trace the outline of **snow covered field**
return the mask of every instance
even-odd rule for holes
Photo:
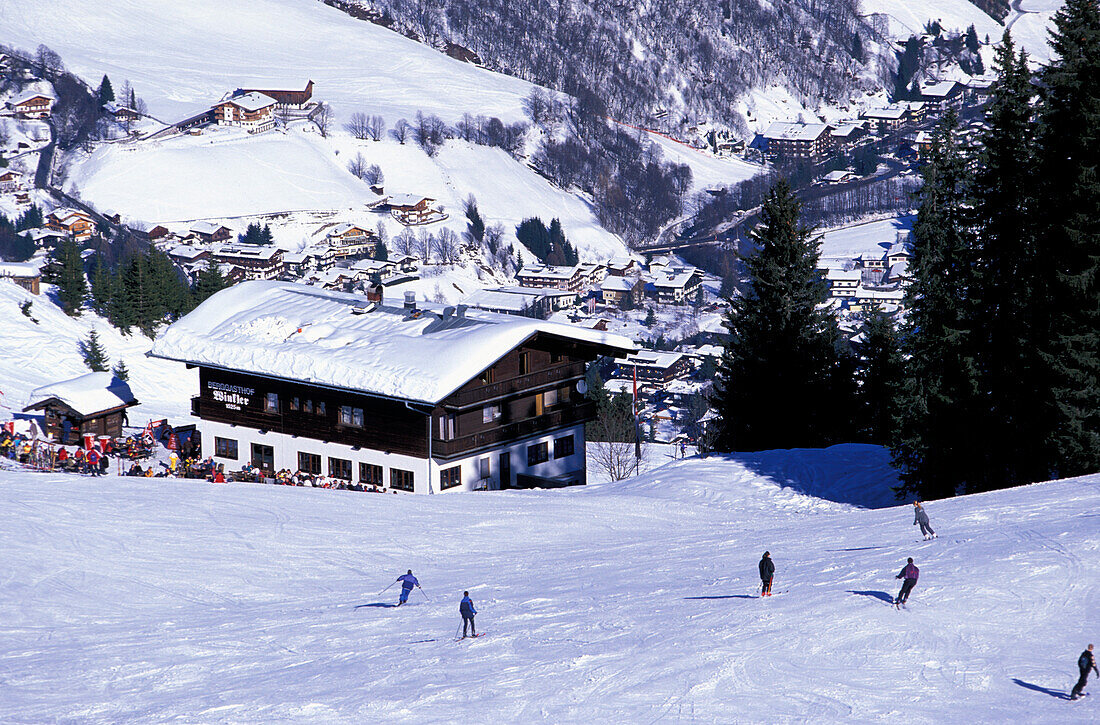
[[[922,0],[918,3],[907,0],[863,0],[862,7],[864,13],[881,13],[887,15],[890,27],[890,33],[896,37],[907,37],[912,34],[920,35],[929,21],[938,20],[944,28],[964,32],[972,23],[981,39],[988,33],[991,39],[998,40],[1003,33],[1003,27],[991,17],[967,0]]]
[[[896,240],[899,232],[911,230],[915,215],[905,215],[900,217],[861,223],[820,232],[822,239],[820,249],[822,266],[838,266],[864,253],[884,254]]]
[[[1100,480],[1098,476],[928,504],[939,540],[920,542],[909,508],[860,509],[780,487],[766,476],[781,467],[807,493],[830,488],[856,498],[869,494],[870,477],[840,482],[846,465],[775,452],[772,462],[678,461],[634,480],[570,490],[415,497],[175,480],[93,479],[0,470],[0,527],[6,541],[0,563],[0,665],[4,722],[419,722],[860,722],[896,720],[912,723],[1095,722],[1094,701],[1065,701],[1100,595],[1094,561],[1100,550]],[[889,606],[905,556],[914,556],[922,574],[906,611]],[[462,590],[471,592],[485,638],[455,643]],[[774,599],[757,599],[756,563],[766,548],[778,564]],[[425,588],[398,610],[395,589],[378,593],[411,566]]]

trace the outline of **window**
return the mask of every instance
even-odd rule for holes
[[[394,468],[391,468],[391,488],[410,492],[414,491],[414,476],[413,472]]]
[[[502,413],[501,406],[500,404],[491,404],[483,407],[483,423],[490,423],[500,418]]]
[[[558,390],[558,402],[562,404],[568,403],[571,398],[571,388],[567,386]]]
[[[251,446],[251,464],[255,467],[259,468],[265,471],[270,472],[274,470],[274,460],[273,447],[264,445],[252,443]]]
[[[480,479],[485,480],[491,478],[491,465],[490,458],[486,457],[479,459],[479,475]]]
[[[564,361],[565,357],[562,353],[552,352],[550,358],[551,363],[556,364],[560,363]]]
[[[326,416],[326,405],[324,401],[317,401],[316,406],[316,414],[320,416]]]
[[[298,470],[302,472],[318,475],[322,474],[321,465],[321,457],[320,455],[303,452],[298,452]]]
[[[524,352],[519,354],[519,374],[524,375],[530,373],[529,358],[529,352]]]
[[[352,463],[348,460],[329,457],[329,476],[332,477],[350,481],[352,477]]]
[[[548,442],[542,442],[528,446],[528,466],[533,466],[548,461]]]
[[[363,427],[364,416],[363,409],[349,406],[340,406],[339,411],[339,423],[342,425],[358,427]]]
[[[558,392],[555,388],[554,390],[550,390],[543,393],[544,404],[546,407],[550,407],[556,405],[558,401]]]
[[[443,440],[453,440],[456,435],[456,416],[453,414],[448,414],[440,417],[439,422],[439,437]]]
[[[272,413],[279,413],[279,402],[277,393],[267,393],[265,397],[264,408],[265,412]]]
[[[294,411],[298,411],[300,409],[299,398],[297,397],[292,397],[289,402],[289,406],[290,410]]]
[[[536,394],[534,397],[534,416],[540,416],[544,414],[545,404],[544,394]]]
[[[302,405],[301,408],[302,412],[312,414],[313,412],[313,404],[312,400],[307,399],[302,401]]]
[[[558,459],[574,455],[575,450],[574,443],[574,436],[570,435],[554,439],[554,458]]]
[[[384,486],[383,479],[383,466],[359,462],[359,480],[361,484],[374,485],[380,487]]]
[[[238,460],[238,440],[215,437],[214,440],[215,456],[233,460]]]
[[[443,490],[455,487],[461,485],[461,466],[456,466],[441,471],[441,477],[440,488]]]
[[[485,384],[489,384],[493,383],[495,378],[494,371],[491,367],[482,372],[478,379]]]

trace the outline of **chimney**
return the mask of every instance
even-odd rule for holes
[[[404,309],[411,311],[415,311],[416,309],[415,292],[409,290],[404,293]]]
[[[458,304],[455,313],[457,318],[464,318],[467,310],[469,306],[462,304]]]
[[[447,319],[453,316],[455,312],[455,308],[451,306],[448,306],[444,308],[442,315],[443,319]]]
[[[366,291],[367,301],[382,304],[383,300],[383,288],[381,284],[373,283],[368,285]]]

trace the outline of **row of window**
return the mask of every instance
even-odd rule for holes
[[[301,399],[298,397],[291,397],[288,403],[289,409],[293,411],[324,416],[328,413],[325,401],[314,401],[310,399]],[[278,414],[281,412],[278,394],[270,392],[265,394],[264,403],[264,412]]]
[[[530,356],[530,352],[521,352],[518,358],[518,375],[525,375],[531,373]],[[490,384],[496,381],[496,372],[494,368],[488,368],[482,372],[478,379],[485,384]],[[558,353],[550,353],[550,360],[551,364],[559,364],[566,359],[564,354]]]
[[[542,442],[530,445],[529,444],[527,453],[528,461],[528,466],[532,466],[540,464],[549,460],[549,446],[547,442]],[[563,437],[557,438],[553,441],[554,447],[554,460],[574,455],[575,450],[574,435],[569,435]]]
[[[253,443],[251,447],[251,464],[266,471],[274,470],[274,447]],[[366,485],[384,486],[384,468],[379,465],[362,462],[358,463],[359,483]],[[332,457],[328,457],[328,477],[351,481],[353,476],[353,461]],[[412,492],[414,489],[414,472],[391,467],[390,472],[390,488]],[[316,475],[322,475],[322,455],[299,451],[298,456],[298,471]],[[238,440],[214,437],[215,456],[232,460],[238,460]],[[448,489],[461,485],[461,466],[441,470],[441,489]],[[572,450],[572,437],[570,436],[570,450]]]

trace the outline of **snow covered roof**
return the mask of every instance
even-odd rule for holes
[[[840,181],[855,176],[853,172],[845,170],[835,170],[824,175],[823,179],[827,181]]]
[[[767,139],[776,140],[814,141],[827,131],[828,126],[820,123],[805,124],[799,123],[775,122],[770,125],[763,135]]]
[[[177,245],[167,253],[172,257],[187,261],[192,261],[208,253],[205,248],[186,245]]]
[[[354,314],[352,309],[364,305],[365,297],[291,283],[256,281],[241,283],[218,293],[160,334],[151,351],[152,356],[378,395],[436,404],[520,344],[538,334],[600,346],[602,354],[623,355],[638,349],[633,342],[621,336],[574,326],[478,311],[461,316],[444,316],[443,306],[419,304],[422,313],[416,317],[400,307],[382,305],[369,314]]]
[[[581,270],[579,265],[571,266],[559,266],[548,265],[544,266],[537,266],[525,267],[516,274],[516,278],[549,278],[567,280],[571,279]]]
[[[905,295],[905,291],[900,289],[886,290],[876,289],[872,289],[861,286],[857,287],[855,297],[861,300],[879,300],[899,302],[903,300]]]
[[[871,109],[864,112],[862,117],[870,119],[895,120],[903,118],[908,111],[908,108],[896,105],[883,108]]]
[[[232,98],[227,101],[247,111],[254,111],[275,105],[277,103],[275,99],[262,93],[256,91],[252,91]]]
[[[365,234],[365,230],[360,226],[349,223],[341,223],[332,228],[330,235],[343,235],[352,230],[357,230]]]
[[[677,363],[680,359],[684,357],[683,353],[662,351],[643,350],[637,353],[616,360],[616,364],[624,366],[631,366],[635,365],[646,366],[656,366],[663,369],[666,369]]]
[[[894,279],[908,276],[908,260],[901,260],[891,265],[889,272],[889,278]]]
[[[842,138],[849,136],[858,131],[862,130],[865,125],[861,122],[846,122],[831,131],[831,135],[835,137]]]
[[[314,256],[311,252],[284,252],[283,259],[284,263],[290,265],[298,265],[304,263]]]
[[[15,98],[11,103],[12,106],[17,106],[37,98],[43,98],[52,103],[57,99],[49,93],[38,91],[30,91],[22,94]]]
[[[637,279],[629,277],[612,276],[605,279],[600,285],[602,290],[625,292],[631,291],[637,283]]]
[[[888,256],[913,256],[906,242],[902,241],[903,242],[894,242],[888,250]]]
[[[469,307],[493,310],[509,310],[521,313],[546,296],[528,289],[526,294],[508,291],[483,289],[475,291],[461,302]]]
[[[862,277],[862,273],[859,269],[847,270],[832,268],[826,270],[826,279],[830,281],[859,281]]]
[[[48,216],[54,218],[60,223],[64,224],[76,219],[81,219],[87,221],[91,221],[91,217],[86,213],[79,210],[65,207],[57,209],[51,212]]]
[[[272,245],[221,244],[213,247],[211,251],[214,256],[225,259],[255,259],[267,261],[282,253],[281,249]]]
[[[98,413],[138,403],[127,383],[115,377],[110,372],[93,372],[68,380],[37,388],[31,393],[26,411],[50,399],[57,399],[84,417]]]
[[[189,229],[190,232],[205,235],[211,235],[215,233],[224,226],[220,224],[207,221],[194,222]]]
[[[6,262],[0,261],[0,277],[6,277],[27,278],[39,276],[40,272],[40,268],[37,264],[26,262]]]
[[[960,85],[955,81],[942,81],[935,83],[921,86],[921,95],[936,98],[945,98],[952,94]]]
[[[661,278],[654,280],[654,287],[678,289],[686,288],[697,274],[697,270],[693,270],[681,272]]]
[[[372,272],[396,268],[396,263],[389,261],[370,259],[363,259],[357,261],[352,265],[351,269],[361,271]]]
[[[425,200],[429,205],[436,200],[420,195],[405,193],[401,193],[390,196],[387,201],[391,206],[400,207],[413,207]]]

